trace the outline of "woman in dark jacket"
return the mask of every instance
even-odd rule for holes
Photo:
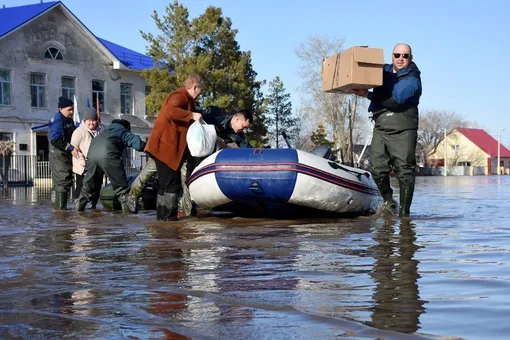
[[[123,152],[126,146],[141,152],[145,147],[145,142],[137,135],[130,132],[131,128],[130,124],[127,120],[121,119],[116,119],[100,134],[92,140],[88,151],[85,169],[85,176],[83,186],[76,207],[76,211],[83,211],[86,205],[94,195],[98,195],[103,181],[104,173],[110,179],[115,198],[117,198],[121,204],[123,213],[129,213],[126,203],[127,198],[126,195],[129,191],[129,187],[122,158]]]

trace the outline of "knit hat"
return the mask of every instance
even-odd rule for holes
[[[97,111],[91,108],[86,108],[83,114],[83,121],[88,120],[98,120]]]
[[[124,119],[116,119],[112,121],[112,124],[115,123],[122,125],[124,127],[130,131],[131,131],[131,126],[130,122]]]
[[[58,108],[64,108],[75,105],[74,104],[74,102],[66,97],[59,97],[58,102]]]

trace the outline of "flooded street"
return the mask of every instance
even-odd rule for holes
[[[508,176],[440,177],[418,178],[411,223],[371,217],[353,219],[282,221],[212,217],[158,223],[155,212],[145,212],[127,217],[117,212],[87,210],[81,214],[72,211],[52,212],[49,200],[35,201],[29,193],[27,200],[10,194],[0,200],[0,339],[67,339],[323,339],[343,338],[354,339],[507,339],[510,332],[510,253],[508,211],[510,180]]]

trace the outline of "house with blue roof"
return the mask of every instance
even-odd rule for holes
[[[147,87],[141,72],[154,66],[152,58],[99,37],[92,32],[60,1],[51,1],[22,6],[0,8],[0,140],[13,140],[15,144],[15,155],[37,155],[40,162],[48,159],[48,143],[46,128],[32,130],[35,125],[45,125],[58,110],[57,105],[59,96],[65,96],[77,102],[79,112],[83,112],[87,105],[100,108],[102,122],[107,125],[115,118],[124,118],[131,122],[133,132],[147,138],[153,125],[146,119],[145,98]]]

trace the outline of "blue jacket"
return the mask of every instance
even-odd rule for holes
[[[70,152],[75,148],[70,144],[72,135],[76,127],[72,118],[66,118],[61,112],[57,112],[54,116],[49,122],[49,136],[50,144],[57,149],[64,152]]]
[[[202,113],[204,121],[208,124],[213,124],[216,128],[217,136],[224,140],[226,144],[227,143],[235,142],[240,148],[254,148],[246,139],[243,132],[236,133],[232,128],[230,124],[232,119],[234,115],[228,113],[223,109],[213,106],[207,106],[202,109],[198,109]]]
[[[372,93],[369,93],[368,99],[371,101],[368,111],[376,113],[382,110],[394,112],[402,112],[412,108],[417,108],[422,94],[421,72],[413,61],[408,68],[403,69],[396,73],[393,73],[393,64],[387,64],[384,66],[383,81],[383,85],[374,89]]]

